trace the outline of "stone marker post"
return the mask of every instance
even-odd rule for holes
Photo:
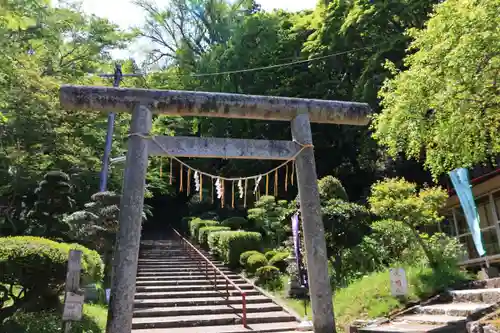
[[[143,207],[144,203],[145,181],[148,163],[148,139],[140,136],[148,136],[152,125],[152,118],[151,111],[147,108],[137,104],[132,112],[131,129],[131,135],[128,141],[128,145],[119,218],[119,229],[117,237],[113,266],[113,275],[106,333],[130,333],[132,328],[133,303],[135,291],[138,258],[140,242]]]
[[[308,278],[312,310],[313,324],[315,333],[336,333],[334,320],[332,294],[328,272],[328,263],[326,249],[326,244],[319,197],[316,168],[313,149],[311,146],[303,150],[296,158],[296,169],[301,213],[302,219],[307,260]],[[312,144],[312,135],[308,113],[304,113],[296,116],[291,123],[291,130],[293,139],[297,142],[303,145],[307,145]]]
[[[82,251],[76,250],[70,250],[68,258],[67,272],[66,277],[63,316],[63,333],[69,333],[71,329],[72,321],[77,321],[81,319],[82,313],[82,309],[84,298],[81,294],[80,285],[81,265],[82,257]]]

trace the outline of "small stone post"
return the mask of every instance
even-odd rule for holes
[[[136,277],[141,233],[142,215],[144,202],[145,180],[148,163],[148,140],[138,135],[148,136],[152,125],[152,117],[150,109],[137,104],[132,113],[131,128],[131,135],[128,141],[128,147],[121,200],[120,204],[119,227],[113,261],[113,272],[110,301],[106,333],[130,333],[132,328],[133,305],[136,283]]]
[[[323,223],[321,213],[320,201],[317,182],[317,176],[313,148],[309,147],[304,149],[296,158],[296,169],[305,244],[307,260],[309,287],[312,309],[313,324],[315,333],[336,333],[333,309],[332,294],[329,278],[325,236]],[[304,113],[296,116],[291,123],[291,130],[293,139],[303,145],[312,144],[312,136],[309,118],[308,114]]]

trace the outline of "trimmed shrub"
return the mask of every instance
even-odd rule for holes
[[[229,227],[233,230],[245,229],[244,228],[246,225],[247,227],[248,222],[245,218],[241,217],[232,217],[222,221],[222,225]]]
[[[278,253],[279,253],[278,251],[274,250],[269,250],[271,251],[267,251],[265,254],[265,256],[267,260],[271,260],[272,256],[273,257]]]
[[[83,285],[101,281],[103,277],[103,263],[98,253],[78,244],[61,243],[38,237],[24,236],[0,238],[0,281],[5,284],[21,286],[26,292],[25,298],[34,300],[38,299],[44,303],[58,303],[58,295],[63,289],[66,275],[69,250],[74,249],[82,251],[82,266],[81,277]]]
[[[245,267],[247,272],[251,274],[254,274],[257,270],[257,269],[267,265],[269,263],[268,262],[264,255],[260,253],[256,253],[256,254],[251,255],[248,259]]]
[[[198,232],[199,236],[198,241],[200,245],[206,248],[208,247],[208,237],[210,233],[218,231],[227,231],[231,229],[229,227],[221,226],[204,226],[206,227],[201,227]]]
[[[199,238],[199,229],[203,227],[210,226],[214,226],[218,225],[218,222],[210,220],[207,220],[195,219],[190,222],[190,232],[191,238],[197,241]]]
[[[249,257],[255,254],[262,254],[258,251],[254,250],[250,250],[250,251],[243,252],[240,256],[240,260],[239,262],[242,267],[245,267],[247,263],[247,261]]]
[[[256,284],[270,290],[278,290],[283,288],[283,282],[281,278],[280,271],[277,267],[267,265],[257,269],[255,274],[256,278]]]
[[[220,258],[222,255],[219,251],[219,241],[222,234],[232,231],[215,231],[208,234],[208,246],[211,252],[216,256]]]
[[[227,231],[220,235],[218,246],[218,250],[224,262],[233,268],[238,266],[240,257],[242,253],[251,250],[260,250],[262,245],[262,238],[261,234],[257,232],[235,231]]]
[[[269,261],[269,265],[277,267],[281,272],[286,272],[286,269],[289,263],[285,260],[289,257],[289,252],[277,252]]]

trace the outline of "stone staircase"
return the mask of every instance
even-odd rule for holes
[[[463,333],[467,332],[466,323],[477,320],[485,314],[490,312],[500,304],[500,279],[492,279],[484,281],[478,281],[472,284],[469,289],[459,290],[451,290],[439,297],[440,301],[432,302],[429,304],[417,306],[409,311],[398,316],[389,321],[358,329],[360,333],[400,332],[423,333],[427,332],[440,333]]]
[[[212,262],[241,289],[246,293],[247,307],[247,327],[242,326],[242,299],[239,292],[229,284],[230,296],[226,297],[226,281],[219,276],[216,290],[213,283],[206,278],[203,266],[189,257],[176,238],[162,241],[142,241],[138,267],[132,333],[227,333],[260,332],[278,332],[283,333],[295,331],[298,324],[296,317],[286,311],[267,297],[263,295],[244,279],[228,269],[218,262]]]

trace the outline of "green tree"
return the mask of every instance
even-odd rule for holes
[[[266,239],[274,246],[279,246],[285,239],[287,231],[286,218],[289,213],[289,206],[287,201],[283,200],[278,200],[278,202],[274,196],[266,196],[266,195],[259,198],[255,204],[255,208],[248,209],[248,219],[254,222],[254,228],[264,233]]]
[[[91,248],[97,250],[104,255],[104,263],[106,271],[105,281],[108,283],[111,275],[111,266],[116,237],[119,226],[119,217],[121,196],[113,192],[98,192],[91,196],[91,201],[86,204],[84,210],[75,212],[68,216],[65,221],[69,226],[71,230],[70,234],[74,240]],[[143,221],[147,221],[147,216],[151,214],[151,207],[145,204],[143,214]]]
[[[381,93],[383,112],[376,117],[373,125],[375,138],[386,147],[393,157],[402,152],[409,158],[425,158],[425,164],[431,171],[435,177],[457,167],[469,167],[500,154],[500,92],[498,84],[498,76],[500,72],[500,32],[498,28],[500,24],[500,8],[497,0],[447,0],[436,6],[435,12],[423,29],[409,29],[409,35],[414,39],[405,60],[407,70],[396,73],[395,77],[386,81]],[[390,63],[388,68],[394,71],[394,66]]]
[[[429,225],[434,225],[440,222],[443,218],[438,212],[445,204],[448,196],[445,190],[439,187],[429,187],[418,190],[417,185],[398,178],[392,179],[386,179],[373,185],[371,195],[368,199],[372,213],[373,213],[381,218],[404,224],[412,232],[428,259],[430,265],[436,268],[439,264],[435,255],[429,248],[421,235],[418,231],[418,227]]]
[[[59,171],[53,171],[46,174],[35,190],[35,194],[37,198],[32,209],[28,213],[27,218],[31,221],[30,226],[27,232],[33,235],[41,236],[49,238],[64,239],[68,238],[69,227],[64,220],[64,215],[72,211],[74,207],[75,202],[72,196],[72,187],[70,183],[70,179],[68,175]]]

